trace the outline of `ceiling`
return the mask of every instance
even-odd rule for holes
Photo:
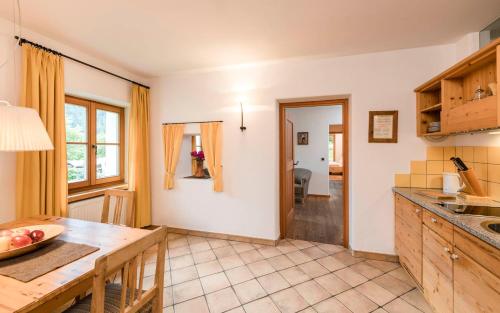
[[[288,58],[323,55],[336,56],[415,47],[453,42],[466,33],[480,30],[500,16],[500,1],[496,0],[280,0],[93,0],[78,1],[58,0],[21,0],[24,26],[42,34],[72,46],[143,76],[157,76],[174,71],[197,69]],[[1,0],[0,17],[12,20],[12,7],[9,0]]]

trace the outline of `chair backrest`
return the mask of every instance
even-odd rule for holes
[[[134,227],[135,216],[134,199],[134,191],[111,189],[105,191],[104,198],[101,220],[102,223],[110,223],[120,225],[120,222],[122,214],[123,200],[126,199],[126,205],[127,205],[125,213],[125,225],[129,227]],[[111,197],[115,197],[115,203],[113,215],[111,220],[109,216],[110,203]]]
[[[93,283],[91,309],[91,313],[104,313],[105,293],[106,279],[115,273],[119,273],[121,278],[120,313],[136,312],[147,305],[152,301],[152,313],[160,313],[163,309],[163,296],[167,227],[161,227],[145,237],[120,249],[114,251],[97,259],[95,263],[95,271]],[[153,286],[147,290],[143,290],[145,262],[146,262],[146,250],[156,246],[157,251],[155,277]]]

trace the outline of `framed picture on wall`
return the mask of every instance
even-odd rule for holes
[[[369,143],[397,143],[398,129],[398,111],[369,111]]]
[[[308,145],[308,132],[298,132],[297,135],[297,144],[300,145]]]

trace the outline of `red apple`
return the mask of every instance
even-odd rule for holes
[[[28,235],[30,234],[30,230],[29,229],[21,228],[19,229],[15,229],[11,235],[12,236],[24,235]]]
[[[25,235],[16,235],[18,236],[13,236],[11,240],[11,244],[16,248],[18,248],[26,246],[32,243],[32,239],[29,236]]]
[[[32,239],[33,243],[37,242],[42,240],[44,236],[44,232],[41,230],[33,230],[29,235],[30,238]]]
[[[11,236],[12,232],[12,231],[8,229],[3,229],[5,230],[0,230],[0,237],[9,236]]]

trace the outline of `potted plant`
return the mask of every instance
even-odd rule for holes
[[[193,176],[198,177],[204,177],[205,175],[203,167],[203,163],[205,159],[204,152],[202,151],[193,151],[191,152],[191,156],[196,162],[196,168],[195,172]]]

